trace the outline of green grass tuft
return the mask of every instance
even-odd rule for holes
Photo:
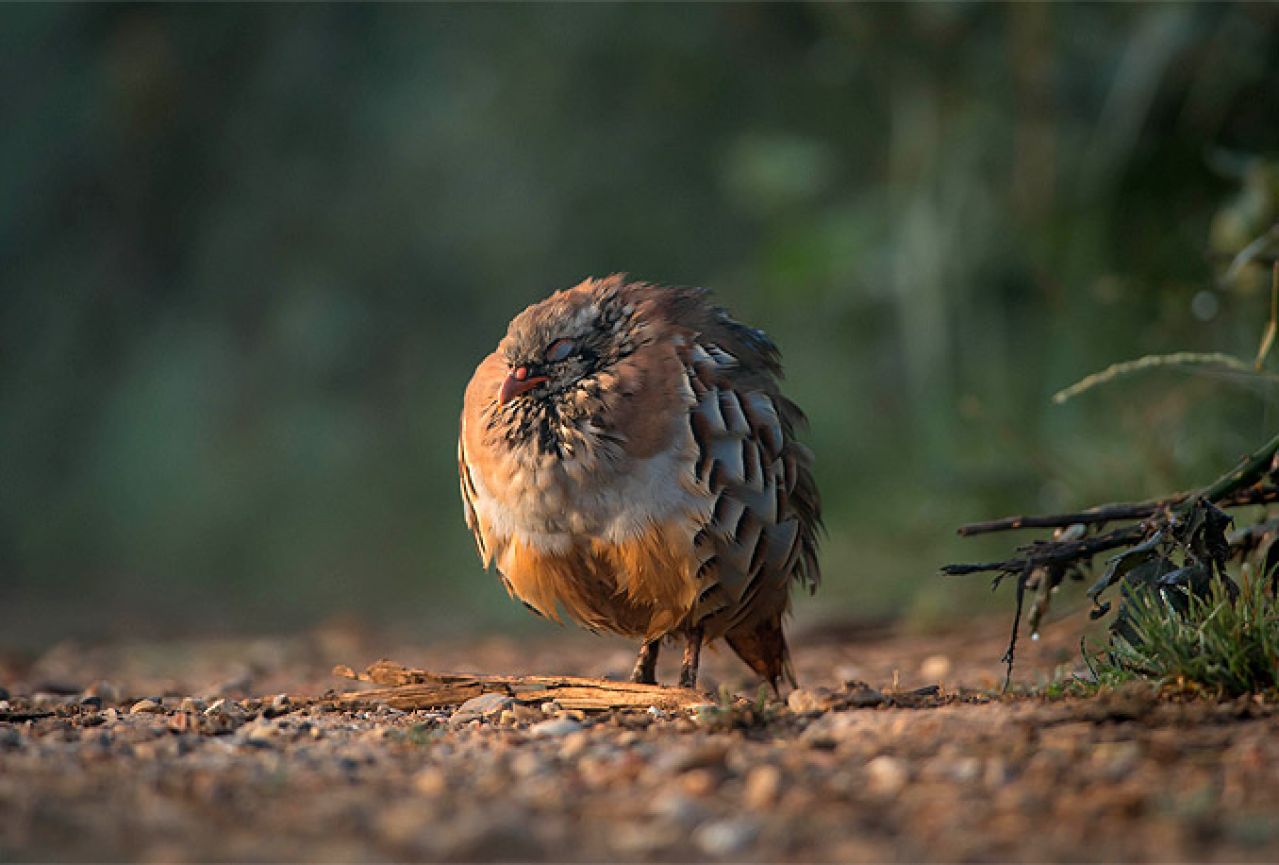
[[[1179,588],[1131,592],[1125,602],[1130,628],[1126,635],[1115,633],[1110,648],[1095,659],[1094,674],[1101,680],[1138,676],[1166,682],[1193,685],[1229,697],[1274,689],[1279,685],[1279,606],[1263,579],[1247,580],[1233,600],[1222,580],[1213,580],[1208,595],[1186,594],[1187,608],[1183,614],[1174,609],[1170,593],[1185,591]]]

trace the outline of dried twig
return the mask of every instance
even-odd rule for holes
[[[381,659],[359,675],[346,665],[334,668],[334,675],[383,686],[341,695],[340,701],[352,704],[383,704],[402,710],[454,706],[486,693],[500,693],[522,702],[537,704],[553,700],[567,709],[594,710],[655,707],[665,710],[685,709],[708,703],[711,699],[696,690],[572,676],[516,676],[434,673],[406,667]]]
[[[1018,548],[1019,555],[1001,561],[969,564],[948,564],[941,569],[943,574],[954,576],[983,572],[999,571],[1008,574],[1019,573],[1028,566],[1032,568],[1044,565],[1085,561],[1100,553],[1135,543],[1145,535],[1145,529],[1141,524],[1114,530],[1105,534],[1069,541],[1036,541],[1031,544]]]
[[[1141,502],[1107,504],[1071,513],[1040,515],[1015,516],[963,525],[957,531],[958,535],[965,536],[1028,528],[1056,528],[1074,525],[1100,525],[1116,521],[1147,518],[1167,508],[1180,504],[1190,497],[1192,493],[1179,493],[1169,497]],[[1219,507],[1230,508],[1279,502],[1279,486],[1268,485],[1238,491],[1215,502]]]
[[[1098,525],[1123,519],[1141,519],[1136,523],[1093,536],[1033,542],[1018,548],[1016,555],[1002,561],[946,565],[941,571],[949,576],[995,571],[994,587],[1007,575],[1017,574],[1016,609],[1008,648],[1003,659],[1007,666],[1005,689],[1010,684],[1027,579],[1038,569],[1052,566],[1061,567],[1090,561],[1098,553],[1141,544],[1156,545],[1167,530],[1189,521],[1194,525],[1203,525],[1203,521],[1214,513],[1228,524],[1228,519],[1219,508],[1269,503],[1279,500],[1279,488],[1274,483],[1279,462],[1279,435],[1275,436],[1258,450],[1242,459],[1239,465],[1199,491],[1145,502],[1105,505],[1070,514],[1013,517],[962,527],[961,536],[1029,527],[1061,527],[1079,524]],[[1119,558],[1137,560],[1135,548],[1114,559],[1106,577],[1089,592],[1094,598],[1128,570],[1115,564]],[[1220,567],[1227,552],[1210,547],[1211,561]],[[1170,531],[1168,537],[1182,538],[1178,531]]]

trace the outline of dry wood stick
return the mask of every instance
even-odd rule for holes
[[[1097,525],[1122,520],[1147,518],[1167,508],[1181,504],[1193,494],[1179,493],[1169,497],[1141,502],[1100,505],[1077,512],[1046,515],[1015,516],[963,525],[957,531],[960,536],[967,536],[1026,528],[1048,528],[1065,527],[1076,524]],[[1228,508],[1279,502],[1279,487],[1266,485],[1234,492],[1215,502],[1219,507]]]
[[[596,710],[655,707],[666,710],[685,709],[710,702],[710,698],[695,690],[573,676],[520,676],[438,673],[403,667],[390,661],[380,660],[360,675],[345,666],[335,667],[334,675],[372,683],[383,687],[343,694],[338,700],[351,704],[383,704],[403,710],[459,705],[469,699],[491,692],[503,694],[521,702],[534,703],[554,701],[568,709]]]

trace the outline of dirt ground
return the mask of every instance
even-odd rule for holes
[[[847,861],[1279,861],[1279,712],[1266,701],[1176,702],[1135,687],[1089,699],[997,696],[1005,622],[990,621],[956,632],[923,638],[883,628],[827,628],[798,634],[794,657],[803,688],[787,705],[705,709],[691,714],[636,710],[588,714],[547,706],[488,701],[465,712],[338,707],[332,692],[360,687],[330,675],[336,662],[361,667],[382,656],[428,670],[621,676],[633,661],[626,642],[567,631],[548,638],[389,645],[352,629],[328,628],[297,638],[56,647],[40,658],[0,660],[0,822],[0,860],[282,861],[456,860]],[[1016,680],[1024,686],[1043,682],[1078,658],[1077,631],[1066,622],[1041,642],[1023,641]],[[705,653],[703,685],[756,693],[740,662],[722,651]],[[669,682],[678,651],[668,650],[660,673]]]

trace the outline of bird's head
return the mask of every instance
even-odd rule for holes
[[[526,309],[512,321],[499,350],[509,369],[496,397],[500,407],[521,400],[543,400],[567,393],[581,382],[611,365],[634,349],[628,320],[634,310],[613,290],[609,280],[592,281],[559,293]]]

